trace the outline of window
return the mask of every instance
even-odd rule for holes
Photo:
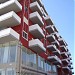
[[[56,67],[55,65],[52,65],[52,72],[57,72]]]
[[[9,54],[9,60],[7,61],[11,62],[15,62],[16,60],[16,46],[15,45],[11,45],[10,47]]]
[[[0,44],[0,63],[6,63],[15,62],[16,61],[17,51],[17,45],[16,40],[13,44],[13,42],[9,42],[4,44]]]
[[[1,69],[0,70],[0,75],[5,75],[5,71]]]
[[[6,70],[6,75],[16,75],[16,71],[13,69],[11,68]]]
[[[23,46],[22,49],[22,64],[30,67],[36,68],[36,54],[30,50],[26,48]]]
[[[27,52],[25,48],[25,47],[22,46],[22,64],[26,64],[26,58]]]
[[[44,70],[44,62],[45,62],[43,58],[39,56],[38,57],[38,69],[40,70]]]
[[[3,63],[7,63],[8,57],[9,45],[9,43],[6,43],[4,44],[3,45],[4,54],[3,59]]]
[[[24,30],[23,32],[23,38],[27,40],[28,40],[28,35]]]

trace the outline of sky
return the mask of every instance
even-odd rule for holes
[[[74,32],[74,16],[75,18],[74,11],[75,8],[74,7],[74,2],[75,0],[42,0],[45,7],[49,15],[52,19],[59,32],[59,33],[64,39],[68,44],[68,47],[71,53],[71,56],[73,60],[72,59],[74,70],[75,73],[75,65],[74,61],[75,63],[74,56],[75,58],[74,53],[75,53],[74,48],[75,50],[74,45],[75,40],[74,37],[75,37],[74,34],[75,30]]]

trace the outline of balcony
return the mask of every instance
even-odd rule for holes
[[[0,17],[0,27],[12,27],[20,24],[21,23],[21,19],[15,12],[11,11],[11,12],[5,14],[1,16]]]
[[[53,27],[56,33],[57,32],[58,32],[57,28],[53,25]]]
[[[9,0],[0,0],[0,3],[4,3],[5,2]],[[17,0],[19,1],[21,0]]]
[[[41,6],[43,6],[42,0],[36,0],[39,4]],[[32,0],[32,2],[36,1],[34,0]]]
[[[2,4],[0,4],[0,14],[4,14],[10,12],[11,11],[18,12],[22,10],[22,7],[20,3],[16,0],[10,0]]]
[[[60,52],[57,48],[57,51],[53,51],[53,55],[54,54],[58,56],[60,55]]]
[[[56,56],[48,56],[48,60],[54,64],[57,65],[62,64],[60,59],[55,55]]]
[[[41,53],[46,51],[46,50],[42,42],[38,39],[33,39],[29,41],[29,48],[38,53]]]
[[[7,42],[18,40],[19,40],[19,34],[17,32],[10,28],[6,28],[8,29],[1,30],[0,33],[0,44]]]
[[[45,21],[46,21],[47,25],[53,25],[53,23],[49,16],[45,16],[47,17],[44,17]]]
[[[56,39],[55,41],[51,43],[54,45],[56,45],[57,48],[59,48],[59,43]]]
[[[29,26],[29,31],[35,38],[39,38],[40,39],[44,37],[45,37],[45,36],[42,30],[38,24],[34,24],[34,25]]]
[[[57,49],[55,45],[48,45],[47,48],[48,50],[54,52],[52,51],[57,51]]]
[[[48,32],[50,33],[54,33],[54,29],[53,26],[49,25],[45,27]]]
[[[70,68],[67,66],[61,68],[64,69],[62,70],[69,72],[70,72]]]
[[[34,2],[30,4],[30,8],[32,11],[33,12],[37,11],[41,16],[42,14],[41,8],[37,1]]]
[[[62,63],[65,64],[69,64],[69,61],[66,59],[62,59]]]
[[[56,38],[57,40],[59,37],[59,36],[58,32],[55,32],[51,34],[54,35]]]
[[[47,48],[50,52],[53,52],[53,54],[58,55],[60,55],[60,51],[57,49],[55,45],[48,45]]]
[[[61,46],[60,47],[61,51],[64,52],[64,51],[67,52],[67,47],[63,45]]]
[[[67,46],[67,44],[62,38],[58,39],[60,44],[60,45],[64,45]]]
[[[39,26],[43,26],[44,24],[42,19],[38,12],[37,11],[32,13],[31,12],[29,19],[30,17],[30,19],[34,24],[38,24]]]
[[[66,52],[61,52],[61,56],[64,58],[67,58],[68,56]]]
[[[49,42],[54,42],[56,40],[54,36],[55,35],[50,34],[52,35],[47,35],[46,37]]]

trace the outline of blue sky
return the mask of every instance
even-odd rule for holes
[[[59,33],[64,39],[68,44],[68,47],[72,55],[72,56],[73,61],[72,59],[73,63],[74,67],[75,65],[74,61],[75,63],[74,58],[74,40],[75,42],[74,37],[74,0],[42,0],[47,11],[49,15],[52,19],[55,25],[59,31]]]

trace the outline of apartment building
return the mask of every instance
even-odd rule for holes
[[[68,49],[68,45],[63,38],[62,38],[53,22],[45,9],[45,8],[41,0],[0,0],[0,75],[71,75],[73,74],[72,69],[74,68],[70,65],[72,65],[72,61],[71,55]]]

